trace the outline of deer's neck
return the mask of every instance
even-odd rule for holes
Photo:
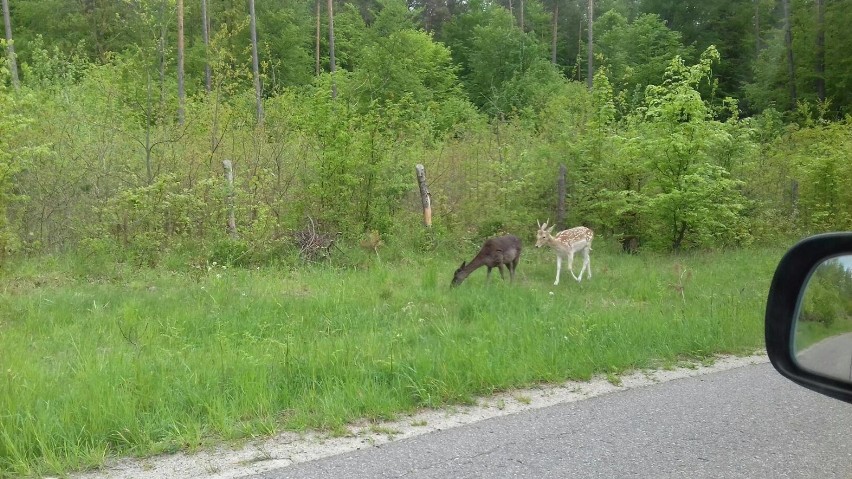
[[[479,254],[473,258],[463,269],[464,272],[468,274],[472,272],[482,266],[486,263],[486,256],[488,255],[483,254]]]

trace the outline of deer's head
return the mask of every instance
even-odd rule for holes
[[[541,247],[547,244],[550,238],[555,225],[551,225],[548,229],[549,218],[544,224],[539,223],[539,228],[537,232],[537,236],[536,247]]]
[[[469,273],[464,270],[466,263],[464,260],[461,265],[455,272],[451,283],[451,287],[455,287],[461,284],[465,280]]]

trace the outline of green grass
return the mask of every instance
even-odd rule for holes
[[[448,287],[459,258],[403,260],[393,264],[362,262],[361,268],[308,267],[301,269],[224,269],[220,267],[194,274],[154,270],[133,271],[117,268],[96,278],[76,278],[60,263],[31,263],[4,275],[0,289],[0,476],[58,473],[98,466],[114,455],[143,455],[203,447],[214,442],[313,428],[342,434],[355,418],[384,419],[419,408],[471,402],[476,395],[546,382],[589,379],[597,373],[613,377],[629,369],[670,366],[685,359],[704,360],[715,354],[748,354],[763,347],[763,310],[770,277],[782,250],[757,250],[698,254],[675,257],[648,255],[632,256],[593,252],[593,279],[577,284],[565,270],[560,286],[552,286],[556,265],[550,252],[530,249],[522,259],[516,284],[503,283],[497,274],[487,286],[484,269],[476,272],[456,290]]]

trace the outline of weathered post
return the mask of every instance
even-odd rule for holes
[[[417,164],[415,168],[419,186],[423,211],[424,225],[428,228],[430,228],[432,223],[431,202],[431,195],[428,190],[428,187],[426,183],[425,168],[422,164]]]
[[[232,162],[229,160],[223,160],[224,173],[227,184],[227,195],[228,217],[228,232],[232,238],[237,238],[237,233],[235,221],[234,192],[234,178]]]

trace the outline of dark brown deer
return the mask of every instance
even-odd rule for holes
[[[511,281],[513,282],[516,268],[518,264],[522,248],[521,240],[513,235],[506,235],[487,239],[478,253],[469,263],[463,262],[459,268],[455,271],[451,286],[455,287],[462,283],[473,271],[483,266],[487,266],[487,281],[490,280],[491,269],[498,267],[502,279],[505,279],[503,268],[504,264],[509,271]]]

